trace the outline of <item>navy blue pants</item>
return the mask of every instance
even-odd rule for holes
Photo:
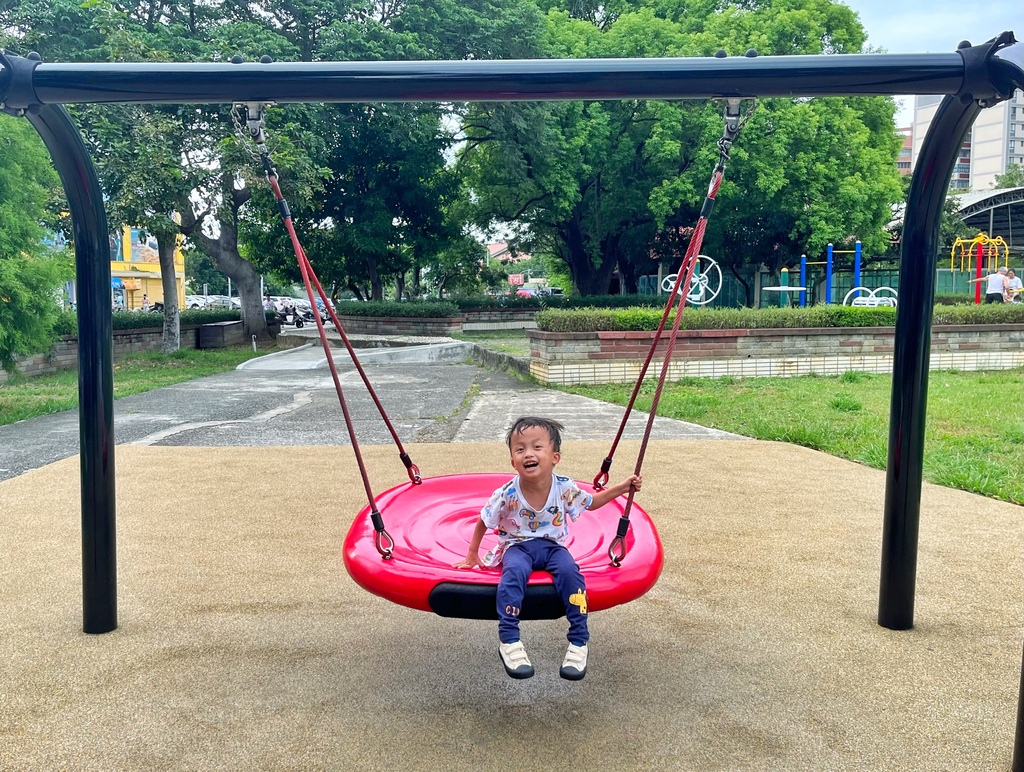
[[[499,638],[502,643],[510,643],[520,640],[519,616],[529,577],[534,570],[545,570],[552,574],[555,588],[564,605],[569,623],[568,642],[578,646],[586,644],[588,640],[586,589],[582,575],[572,556],[566,548],[548,539],[538,538],[515,544],[505,551],[502,558],[502,574],[497,590],[497,611],[499,619]]]

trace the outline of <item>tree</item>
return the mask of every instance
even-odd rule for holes
[[[479,224],[514,222],[527,227],[535,254],[551,254],[566,265],[579,292],[606,292],[615,269],[629,289],[638,275],[654,270],[651,257],[695,222],[718,151],[715,144],[722,133],[721,106],[647,101],[479,106],[469,116],[461,161],[480,203]],[[764,100],[733,150],[732,161],[706,238],[707,248],[735,271],[745,264],[766,264],[773,271],[820,245],[860,238],[868,249],[883,247],[890,208],[901,194],[894,161],[899,145],[892,122],[894,104],[890,98]],[[572,13],[552,8],[547,17],[548,56],[709,56],[721,47],[737,55],[752,47],[765,54],[860,52],[865,32],[850,9],[830,0],[761,0],[754,2],[687,2],[683,0],[656,0],[606,7],[572,5]]]
[[[50,249],[43,244],[48,232],[42,223],[47,217],[46,204],[56,198],[59,182],[40,137],[27,121],[0,114],[0,219],[0,365],[11,371],[14,366],[14,357],[48,350],[54,339],[53,326],[61,310],[61,284],[72,276],[70,259],[64,250]]]
[[[1024,164],[1010,164],[1005,173],[996,176],[991,188],[998,189],[1004,189],[1020,187],[1024,186]]]
[[[239,289],[246,335],[268,336],[260,295],[258,271],[238,253],[237,211],[249,194],[235,188],[252,162],[233,142],[233,126],[225,108],[127,106],[123,107],[92,106],[74,111],[97,162],[113,225],[136,224],[157,237],[164,283],[165,307],[164,350],[176,350],[179,325],[171,257],[181,235],[191,236],[200,247],[209,250],[219,269],[228,275]],[[225,60],[236,52],[254,59],[263,54],[288,59],[294,50],[284,38],[248,21],[233,23],[219,3],[167,2],[122,5],[108,0],[91,0],[83,4],[59,0],[41,3],[19,0],[0,7],[0,28],[22,48],[36,48],[46,59],[130,61]]]

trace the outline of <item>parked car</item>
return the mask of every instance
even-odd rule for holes
[[[232,299],[225,295],[211,295],[206,296],[207,302],[206,308],[232,308],[231,300]]]
[[[201,295],[185,295],[185,307],[189,309],[200,309],[206,307],[206,298]]]

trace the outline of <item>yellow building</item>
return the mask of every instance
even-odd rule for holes
[[[124,226],[119,235],[111,233],[111,305],[117,310],[133,310],[142,308],[144,294],[151,305],[164,300],[161,272],[156,238],[135,227]],[[184,307],[185,284],[184,255],[180,247],[180,236],[179,245],[174,254],[175,283],[177,290],[177,303],[180,309]]]

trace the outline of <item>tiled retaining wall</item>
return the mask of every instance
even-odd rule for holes
[[[409,317],[373,317],[339,314],[338,319],[347,334],[393,335],[444,336],[461,331],[462,317],[431,318]]]
[[[669,380],[699,376],[790,376],[811,374],[840,374],[848,370],[883,373],[892,371],[894,328],[864,328],[720,330],[680,331],[667,376]],[[527,333],[531,341],[531,374],[542,382],[559,384],[632,382],[637,378],[654,336],[653,332],[556,333],[532,330]],[[967,325],[963,326],[937,326],[932,329],[931,369],[1002,369],[1024,366],[1024,325]],[[659,377],[669,336],[666,332],[645,377]]]
[[[78,355],[78,337],[66,337],[57,342],[49,353],[15,359],[18,372],[31,376],[68,369],[77,369]],[[162,343],[162,329],[135,329],[131,330],[114,330],[113,335],[113,358],[116,362],[129,354],[147,351],[159,351]],[[196,348],[197,327],[183,327],[180,332],[181,348]],[[5,383],[8,379],[7,372],[0,368],[0,383]]]
[[[461,327],[463,331],[474,331],[511,329],[515,330],[536,328],[535,316],[538,309],[523,308],[499,310],[495,309],[466,311],[464,313]]]

